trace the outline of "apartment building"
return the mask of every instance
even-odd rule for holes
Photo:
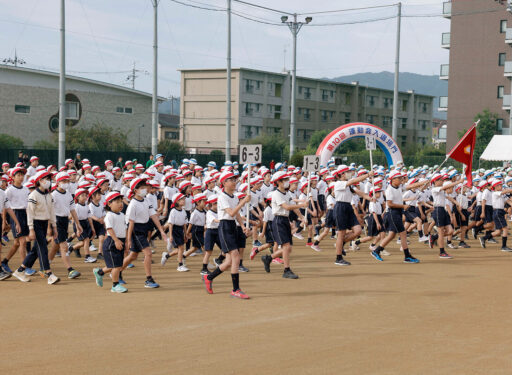
[[[303,77],[297,77],[296,116],[296,143],[299,148],[307,145],[312,134],[318,130],[332,130],[341,125],[358,121],[371,123],[380,126],[391,134],[393,101],[393,91],[363,86],[355,82],[351,84],[339,83],[328,80]],[[233,154],[237,152],[238,145],[249,139],[263,135],[268,135],[289,139],[291,83],[291,75],[284,73],[276,73],[244,68],[232,69],[231,141]],[[226,120],[226,69],[183,69],[181,73],[180,139],[184,142],[186,149],[200,153],[207,153],[215,149],[225,148]],[[431,143],[433,107],[433,97],[409,91],[399,93],[399,105],[398,144],[404,147],[409,144],[418,144],[423,145]]]

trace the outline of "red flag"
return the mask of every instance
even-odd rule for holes
[[[476,138],[476,124],[474,124],[465,134],[446,156],[462,163],[466,165],[466,170],[467,186],[472,186],[472,165],[473,155]]]

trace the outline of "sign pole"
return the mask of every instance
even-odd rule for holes
[[[306,199],[308,203],[308,207],[307,205],[305,209],[305,214],[304,229],[308,228],[307,227],[308,208],[309,206],[310,188],[311,176],[311,172],[308,172],[307,190]]]
[[[247,182],[248,184],[248,191],[247,193],[250,198],[251,196],[251,186],[250,182],[251,176],[251,167],[249,163],[248,172]],[[247,211],[246,214],[246,227],[249,228],[249,224],[250,212],[251,203],[249,201],[246,206]]]

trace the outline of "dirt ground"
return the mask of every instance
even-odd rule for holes
[[[470,241],[471,249],[451,250],[453,260],[439,259],[436,252],[418,243],[415,235],[410,246],[413,254],[421,260],[421,264],[404,264],[396,243],[388,248],[392,254],[381,264],[372,259],[366,245],[356,252],[349,252],[350,267],[334,266],[333,240],[323,243],[324,252],[317,253],[301,244],[294,248],[292,268],[301,278],[297,280],[281,279],[282,266],[273,264],[271,274],[265,274],[260,258],[250,261],[246,253],[244,262],[251,272],[241,275],[241,288],[252,297],[248,302],[229,298],[231,279],[228,272],[214,281],[214,295],[207,295],[200,279],[201,257],[188,258],[187,263],[191,272],[177,273],[174,257],[163,267],[159,264],[160,249],[155,256],[154,277],[162,286],[158,289],[144,289],[143,264],[137,260],[135,268],[124,272],[129,292],[121,295],[110,293],[111,281],[106,276],[104,288],[96,287],[92,270],[95,266],[73,257],[74,266],[83,274],[78,280],[67,280],[60,258],[55,259],[53,271],[63,279],[58,285],[50,286],[39,276],[32,276],[32,282],[24,284],[13,278],[0,283],[2,336],[0,348],[2,374],[9,374],[221,374],[511,374],[512,318],[511,280],[512,254],[500,252],[496,244],[482,250],[475,240]],[[13,269],[19,262],[17,254],[10,264]]]

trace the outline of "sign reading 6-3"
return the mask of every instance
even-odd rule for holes
[[[257,163],[261,163],[262,157],[262,144],[256,145],[240,145],[240,151],[239,153],[240,163],[245,164]]]

